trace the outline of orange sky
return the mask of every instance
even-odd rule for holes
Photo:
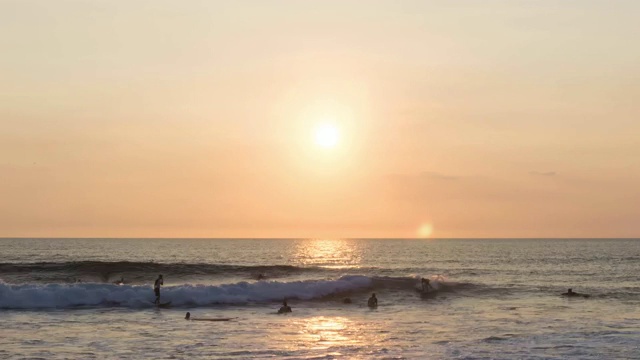
[[[640,237],[640,50],[638,46],[640,2],[634,1],[390,1],[28,1],[8,0],[0,3],[0,236],[87,237],[479,237]],[[335,146],[327,148],[317,145],[314,130],[321,123],[333,124],[339,136]]]

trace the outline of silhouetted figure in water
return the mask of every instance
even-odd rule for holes
[[[119,285],[124,285],[125,281],[123,275],[120,280],[118,280],[114,281],[114,284]]]
[[[422,291],[425,292],[431,289],[433,289],[432,285],[430,284],[430,280],[425,278],[422,278],[421,281]]]
[[[344,298],[342,302],[345,304],[351,304],[352,302],[353,301],[349,298]]]
[[[185,316],[185,320],[200,321],[216,322],[229,321],[230,321],[236,318],[191,318],[191,316],[190,312],[187,312]]]
[[[266,276],[263,274],[261,273],[257,275],[257,280],[261,280],[266,279]]]
[[[278,311],[279,314],[287,313],[291,313],[292,311],[291,307],[289,306],[288,305],[286,299],[284,302],[283,300],[283,305]]]
[[[163,284],[163,277],[162,275],[158,275],[160,276],[155,280],[154,287],[154,292],[156,297],[155,304],[160,304],[160,288]]]
[[[378,305],[378,301],[375,293],[374,292],[370,298],[369,297],[368,304],[367,302],[368,307],[377,307]]]
[[[569,288],[567,292],[560,295],[563,295],[561,296],[574,297],[582,297],[586,298],[590,296],[591,295],[579,293],[573,291],[572,288]]]

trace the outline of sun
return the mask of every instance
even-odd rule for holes
[[[316,126],[314,134],[315,134],[315,141],[318,146],[325,148],[333,148],[337,145],[339,138],[339,133],[338,129],[335,125],[328,123],[323,123]]]
[[[424,223],[422,224],[421,224],[418,230],[418,236],[421,238],[430,238],[433,233],[433,225],[430,223]]]

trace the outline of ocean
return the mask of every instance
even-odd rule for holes
[[[640,359],[640,240],[627,239],[453,239],[415,240],[369,239],[0,239],[0,359],[270,359]],[[161,273],[164,278],[160,301],[172,303],[168,308],[154,306],[153,282]],[[194,318],[233,318],[227,322],[185,321],[186,311]],[[434,289],[426,294],[419,292],[421,277],[430,279]],[[277,311],[284,299],[293,308],[293,313],[278,315]],[[377,295],[379,306],[371,309],[365,304],[373,292]],[[590,297],[570,297],[560,296],[569,288]]]

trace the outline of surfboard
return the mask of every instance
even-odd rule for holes
[[[230,321],[234,319],[235,318],[209,318],[211,319],[203,318],[192,318],[191,321],[208,321],[212,322],[223,321]]]
[[[588,298],[592,295],[587,294],[577,293],[573,293],[573,295],[569,295],[565,293],[563,294],[561,294],[561,296],[569,298],[569,299],[574,298]]]
[[[420,294],[421,298],[432,298],[436,296],[436,292],[432,291],[427,291],[429,292],[420,292]]]
[[[427,298],[436,296],[437,291],[433,289],[432,289],[425,291],[424,291],[421,289],[416,288],[416,292],[419,293],[422,298]]]
[[[157,306],[155,307],[161,308],[165,308],[170,307],[171,303],[172,302],[169,302],[157,304],[154,302],[152,302],[152,303]]]

